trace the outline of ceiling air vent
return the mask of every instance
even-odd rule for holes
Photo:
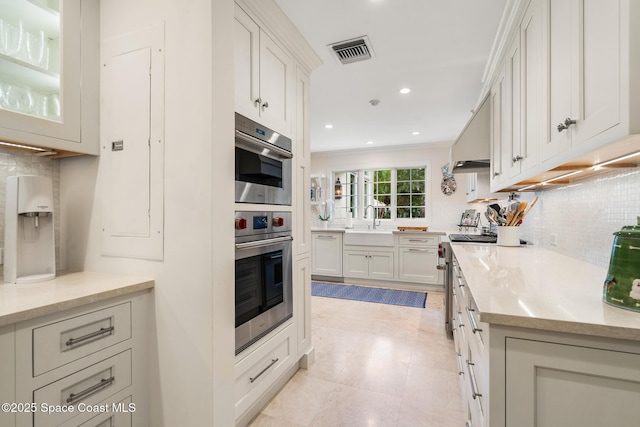
[[[355,62],[371,59],[374,55],[370,42],[367,36],[360,37],[335,43],[328,45],[329,50],[334,54],[337,61],[343,65]]]

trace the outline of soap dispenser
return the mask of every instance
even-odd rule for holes
[[[8,176],[6,188],[4,276],[4,282],[20,284],[39,282],[54,279],[56,274],[55,259],[54,220],[52,182],[50,178],[34,175]]]

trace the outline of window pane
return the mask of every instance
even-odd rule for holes
[[[397,211],[397,217],[400,218],[410,218],[410,213],[411,213],[409,208],[398,208]]]
[[[424,193],[425,191],[425,185],[424,181],[415,181],[411,183],[411,192],[414,193]]]
[[[398,182],[397,185],[397,193],[411,193],[411,183],[409,182]]]
[[[413,195],[411,198],[411,206],[423,206],[425,205],[424,201],[425,203],[424,195]]]
[[[413,219],[414,218],[424,218],[425,216],[425,210],[422,206],[422,208],[412,208],[411,210]]]
[[[397,172],[397,180],[400,181],[407,181],[411,179],[411,170],[409,169],[398,169]]]
[[[425,168],[421,168],[417,169],[412,169],[411,172],[411,179],[414,180],[424,180],[425,178]]]
[[[410,204],[411,196],[407,195],[405,195],[399,196],[401,195],[397,196],[397,206],[400,207],[410,206]]]

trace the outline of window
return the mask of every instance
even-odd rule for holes
[[[380,169],[357,171],[338,172],[334,173],[334,182],[338,177],[343,184],[343,195],[341,199],[336,201],[336,208],[346,209],[347,214],[356,219],[371,219],[373,214],[378,219],[424,219],[426,214],[426,167],[416,167],[414,168]]]
[[[397,169],[396,198],[396,218],[425,218],[425,168],[417,168],[415,169]]]

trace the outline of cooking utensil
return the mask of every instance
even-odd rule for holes
[[[519,203],[517,210],[514,215],[514,217],[511,222],[510,222],[506,225],[512,226],[518,223],[518,222],[521,218],[520,217],[522,213],[523,213],[527,206],[527,201],[523,201]]]
[[[521,219],[522,221],[525,217],[531,209],[536,203],[538,201],[538,197],[536,196],[526,208],[523,213]]]

